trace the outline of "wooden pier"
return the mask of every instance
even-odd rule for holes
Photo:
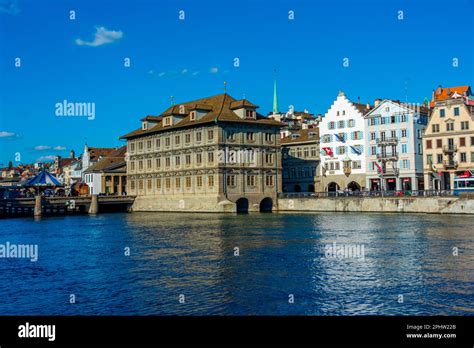
[[[38,196],[30,198],[0,199],[0,218],[20,216],[36,216],[49,215],[72,214],[96,214],[104,212],[128,212],[133,204],[135,196],[103,196],[93,195],[91,196],[65,197],[46,197]]]

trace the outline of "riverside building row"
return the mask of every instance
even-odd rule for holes
[[[134,210],[175,211],[247,211],[272,210],[279,192],[308,192],[402,190],[406,191],[454,187],[454,177],[474,173],[473,99],[469,87],[438,88],[429,104],[415,105],[389,99],[376,99],[373,104],[352,101],[341,91],[325,115],[314,116],[307,111],[299,113],[292,109],[284,114],[279,112],[275,86],[273,112],[264,117],[257,112],[258,106],[245,99],[237,100],[226,93],[171,106],[157,116],[147,116],[141,120],[140,128],[121,137],[127,141],[126,193],[137,196]]]

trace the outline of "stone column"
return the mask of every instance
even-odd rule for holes
[[[98,196],[97,194],[93,194],[91,197],[91,201],[88,214],[97,214],[99,210],[98,200]]]
[[[41,216],[42,214],[42,199],[41,195],[36,195],[38,196],[35,196],[34,216]]]
[[[123,176],[121,175],[119,175],[118,178],[118,195],[122,195],[123,191],[122,193],[122,184],[123,184],[122,180]]]

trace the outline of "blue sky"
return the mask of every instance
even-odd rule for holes
[[[272,109],[274,68],[277,72],[280,109],[285,110],[292,104],[298,110],[308,109],[314,113],[325,113],[341,89],[354,101],[371,102],[377,97],[422,102],[437,85],[449,86],[471,84],[473,80],[474,0],[451,1],[441,0],[280,1],[246,0],[234,1],[124,0],[66,1],[0,0],[0,162],[5,165],[19,153],[23,164],[56,155],[67,156],[71,148],[80,154],[86,140],[89,146],[111,147],[123,144],[117,137],[139,127],[139,118],[149,114],[158,114],[170,105],[170,96],[174,96],[177,103],[220,93],[226,80],[228,93],[237,98],[245,97],[260,106],[259,112],[266,114]],[[96,113],[94,121],[83,117],[56,117],[55,104],[62,101],[95,103]],[[131,67],[124,67],[124,58],[131,58]],[[75,20],[69,20],[69,10],[75,11]],[[15,67],[15,58],[21,58],[21,67]],[[234,67],[234,58],[240,58],[240,67]],[[343,67],[343,58],[349,58],[349,67]],[[453,68],[452,59],[458,58],[459,66]],[[184,10],[184,20],[179,19],[179,10]],[[294,11],[294,20],[289,19],[289,10]],[[403,20],[398,19],[399,11],[403,11]]]

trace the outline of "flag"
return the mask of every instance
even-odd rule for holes
[[[344,143],[345,141],[344,137],[342,136],[341,138],[341,136],[337,134],[333,134],[336,136],[337,140]]]
[[[383,169],[382,168],[377,162],[373,162],[377,168],[377,170],[379,173],[383,173]]]
[[[333,156],[333,152],[331,148],[329,147],[323,147],[324,152],[325,150],[326,155],[333,157],[331,156]]]
[[[361,150],[358,148],[354,146],[350,146],[354,154],[355,153],[359,155],[361,154]]]

